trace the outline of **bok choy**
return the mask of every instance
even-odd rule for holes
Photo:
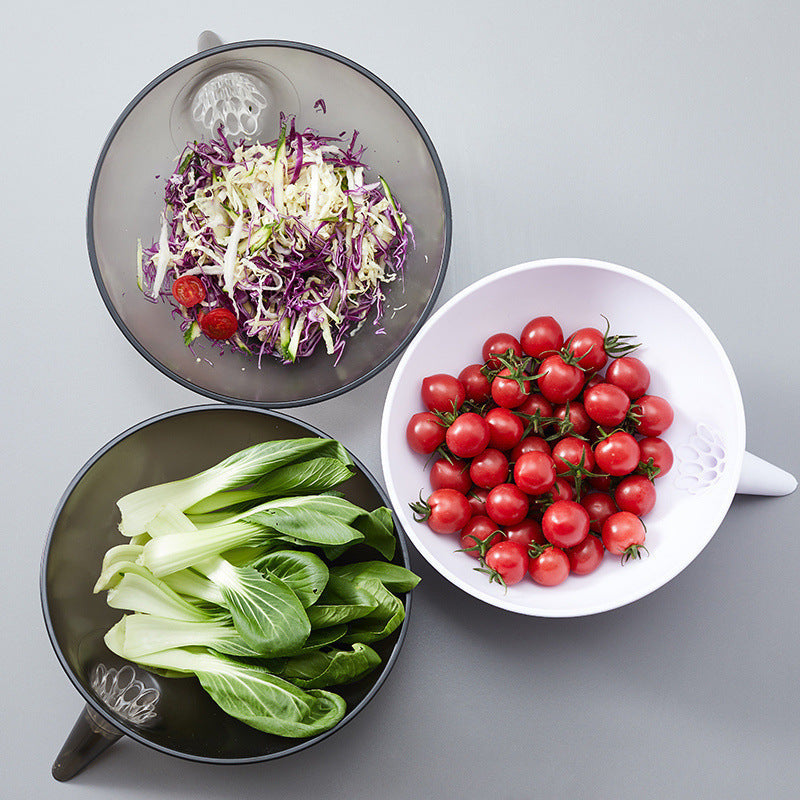
[[[380,665],[381,657],[372,645],[391,635],[404,620],[405,606],[400,595],[412,590],[419,580],[412,572],[392,562],[396,541],[391,513],[388,508],[364,509],[334,491],[353,475],[353,462],[343,447],[333,440],[310,438],[255,444],[192,476],[139,489],[118,500],[121,533],[130,541],[111,548],[104,557],[94,592],[106,591],[110,607],[127,613],[106,633],[105,643],[117,656],[166,674],[192,675],[224,711],[258,730],[293,738],[310,736],[333,727],[346,714],[346,702],[328,688],[361,680]],[[371,560],[353,559],[350,548],[357,547],[375,555]]]

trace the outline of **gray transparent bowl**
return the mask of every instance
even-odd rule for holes
[[[161,74],[135,97],[115,123],[101,151],[91,184],[87,221],[88,252],[98,288],[111,315],[129,341],[153,365],[183,386],[216,400],[273,408],[303,405],[333,397],[363,383],[390,363],[407,345],[432,309],[446,273],[451,238],[451,210],[445,174],[430,138],[408,105],[378,77],[347,58],[311,45],[285,41],[267,40],[220,44],[186,59]],[[192,112],[200,90],[216,77],[231,72],[248,77],[271,104],[261,112],[253,139],[267,141],[278,135],[278,111],[295,114],[299,127],[309,126],[331,135],[358,130],[372,178],[384,177],[401,203],[414,230],[415,246],[410,252],[403,281],[395,281],[388,290],[381,335],[373,334],[371,318],[349,342],[338,364],[321,349],[297,365],[282,365],[273,359],[262,359],[261,368],[247,354],[222,352],[202,336],[189,351],[168,303],[153,304],[145,299],[136,284],[136,251],[139,238],[146,248],[158,237],[165,179],[176,168],[176,159],[186,143],[210,134]]]
[[[104,594],[92,592],[106,549],[121,542],[116,499],[140,487],[196,473],[237,450],[261,441],[324,435],[320,430],[278,412],[232,405],[206,405],[170,411],[135,425],[103,446],[79,471],[57,505],[42,558],[40,588],[45,624],[57,658],[86,705],[53,765],[53,776],[60,781],[69,780],[123,735],[165,754],[212,764],[242,764],[269,760],[302,751],[341,729],[374,697],[396,662],[410,618],[411,594],[401,595],[407,615],[399,628],[374,646],[383,661],[380,666],[358,682],[338,688],[347,705],[347,715],[331,730],[303,739],[290,739],[261,732],[221,712],[194,678],[167,679],[125,661],[107,649],[102,637],[122,614],[107,605]],[[354,458],[356,473],[339,487],[346,498],[369,510],[389,504],[384,491],[362,463]],[[393,563],[410,568],[407,548],[401,532],[396,528],[398,542]],[[346,561],[375,558],[374,550],[358,545],[341,558]],[[107,677],[98,682],[98,669]],[[114,674],[117,686],[108,687]]]

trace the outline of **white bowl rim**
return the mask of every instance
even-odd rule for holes
[[[458,292],[431,315],[405,351],[395,368],[387,393],[382,417],[380,439],[382,467],[387,490],[405,534],[430,565],[451,583],[479,600],[506,610],[530,616],[556,618],[587,616],[604,612],[630,604],[655,591],[670,581],[690,564],[714,536],[726,514],[735,494],[735,487],[731,488],[720,501],[712,523],[708,527],[707,535],[701,538],[698,546],[687,561],[658,575],[656,580],[618,601],[612,600],[585,605],[579,609],[571,608],[557,609],[521,604],[502,596],[495,596],[476,588],[463,580],[429,552],[413,527],[404,523],[404,501],[396,493],[392,479],[392,465],[388,456],[389,412],[394,402],[405,365],[413,358],[428,329],[464,298],[482,290],[486,286],[515,274],[543,268],[564,267],[592,268],[622,275],[650,287],[674,303],[693,320],[703,332],[719,359],[720,365],[728,380],[730,395],[735,407],[736,422],[735,441],[738,446],[729,453],[729,463],[734,475],[740,476],[745,451],[746,437],[744,406],[739,385],[727,354],[711,328],[691,306],[672,290],[649,276],[628,267],[596,259],[560,257],[539,259],[500,269],[475,281]]]

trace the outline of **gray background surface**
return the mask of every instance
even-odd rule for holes
[[[52,510],[69,480],[86,459],[119,431],[158,412],[204,401],[153,370],[123,338],[105,311],[91,277],[83,234],[90,175],[107,131],[129,99],[157,74],[192,52],[200,29],[213,28],[225,39],[278,38],[314,43],[348,56],[378,74],[411,105],[436,144],[450,184],[454,222],[453,255],[440,303],[481,275],[518,262],[549,256],[593,256],[635,268],[667,284],[700,311],[726,348],[742,387],[748,422],[748,449],[800,475],[798,316],[800,68],[800,4],[793,2],[467,2],[339,3],[141,2],[131,4],[22,2],[0,31],[2,97],[3,365],[0,391],[3,431],[3,610],[0,616],[0,794],[3,798],[436,797],[790,798],[800,789],[798,663],[800,492],[784,499],[737,498],[716,536],[691,566],[664,588],[631,606],[595,617],[561,621],[522,618],[485,606],[443,581],[414,553],[414,566],[421,575],[409,636],[394,671],[376,699],[343,731],[298,756],[256,766],[224,768],[182,762],[124,739],[69,785],[53,782],[49,766],[83,705],[50,650],[37,597],[39,561]],[[340,439],[379,475],[379,415],[392,367],[352,394],[295,412]],[[353,405],[373,410],[353,419]]]

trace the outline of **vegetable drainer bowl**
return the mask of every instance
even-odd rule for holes
[[[741,393],[732,367],[718,339],[703,320],[681,297],[647,276],[627,268],[595,260],[562,258],[535,261],[510,267],[480,279],[452,298],[431,317],[402,357],[392,378],[383,412],[381,446],[384,477],[400,523],[421,554],[450,582],[485,602],[513,612],[542,617],[572,617],[602,612],[628,604],[658,589],[686,568],[709,542],[723,520],[736,493],[787,495],[797,488],[795,477],[745,451],[745,417]],[[527,578],[506,590],[475,570],[476,560],[459,551],[459,538],[437,534],[415,519],[409,504],[430,490],[427,458],[411,451],[405,438],[409,417],[421,410],[420,385],[424,377],[442,372],[457,375],[466,365],[481,361],[481,346],[488,336],[503,331],[516,336],[531,319],[547,315],[556,318],[566,334],[588,325],[605,329],[604,315],[614,334],[635,336],[641,347],[633,353],[649,367],[651,378],[649,393],[666,398],[674,409],[674,422],[663,435],[675,454],[674,467],[655,481],[657,502],[645,519],[649,556],[623,565],[607,553],[599,568],[587,575],[570,575],[560,586],[542,587]]]
[[[272,39],[222,44],[212,36],[201,36],[200,47],[207,48],[168,69],[142,90],[123,111],[104,143],[93,177],[88,205],[87,234],[89,256],[97,285],[110,314],[128,340],[151,364],[182,385],[213,399],[262,407],[289,407],[327,399],[362,383],[384,368],[411,339],[432,308],[444,279],[450,250],[451,214],[447,185],[439,157],[420,120],[397,93],[367,69],[342,56],[311,45]],[[159,243],[166,181],[180,166],[180,156],[187,144],[212,141],[220,129],[230,142],[276,142],[287,117],[297,132],[312,129],[322,136],[341,137],[348,142],[356,130],[368,185],[378,185],[382,178],[412,231],[405,264],[394,280],[383,285],[384,301],[369,311],[358,330],[353,323],[342,352],[329,355],[326,341],[318,343],[312,355],[285,364],[273,355],[257,357],[200,335],[187,346],[177,310],[168,301],[148,302],[137,284],[137,251]],[[256,234],[250,230],[238,233],[241,242]]]
[[[87,704],[52,768],[58,780],[70,779],[123,734],[160,752],[200,762],[234,764],[262,761],[297,753],[339,730],[373,698],[395,663],[406,633],[410,609],[410,594],[398,594],[406,610],[402,623],[386,638],[371,645],[381,658],[381,664],[356,682],[334,689],[346,702],[345,716],[331,729],[307,738],[287,738],[260,732],[220,710],[194,677],[166,677],[115,656],[105,645],[104,634],[124,613],[107,605],[104,592],[92,593],[107,549],[122,542],[116,500],[135,489],[195,474],[241,449],[260,442],[325,436],[313,427],[276,412],[240,406],[196,406],[163,414],[133,426],[105,445],[81,468],[57,505],[44,551],[41,573],[41,597],[47,631],[61,666]],[[389,505],[381,487],[354,457],[354,475],[337,488],[347,499],[367,510]],[[376,559],[374,550],[359,544],[340,557],[345,561]],[[392,562],[408,568],[408,553],[399,535]]]

